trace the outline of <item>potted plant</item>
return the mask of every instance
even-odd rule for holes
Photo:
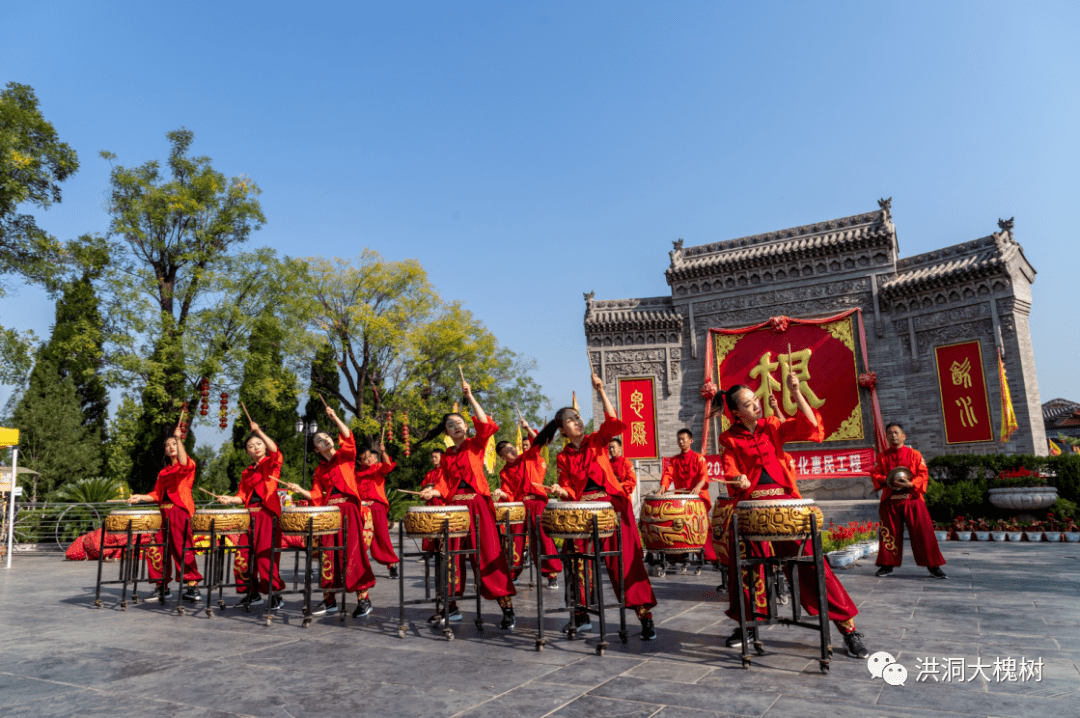
[[[957,540],[964,541],[970,541],[972,536],[971,526],[964,516],[956,516],[953,521],[953,531]]]
[[[1024,532],[1026,537],[1029,542],[1040,542],[1043,540],[1044,522],[1039,520],[1035,520],[1026,526]]]
[[[1046,541],[1053,542],[1060,542],[1062,538],[1061,526],[1053,512],[1048,512],[1046,526],[1044,530],[1044,535]]]
[[[975,540],[980,541],[990,541],[990,523],[984,518],[972,520],[972,527],[974,531]]]
[[[1046,508],[1052,505],[1058,498],[1057,489],[1047,485],[1042,477],[1024,467],[1014,470],[1000,472],[992,488],[988,490],[990,503],[998,508],[1016,511],[1028,511]]]
[[[1011,517],[1006,523],[1007,538],[1009,541],[1018,542],[1023,540],[1023,530],[1015,517]]]
[[[991,531],[991,539],[996,542],[1001,542],[1006,540],[1009,523],[1004,519],[999,519],[994,522],[994,525]]]
[[[934,522],[933,525],[936,538],[940,542],[947,541],[949,538],[950,528],[949,524],[942,522]]]
[[[1070,518],[1066,518],[1064,521],[1064,528],[1063,537],[1065,541],[1072,542],[1080,542],[1080,527],[1078,527],[1074,520]]]

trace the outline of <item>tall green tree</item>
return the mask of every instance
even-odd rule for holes
[[[61,184],[79,169],[78,154],[68,145],[60,141],[54,126],[43,117],[33,88],[11,81],[0,94],[0,274],[18,273],[32,280],[49,280],[58,265],[55,260],[61,253],[61,248],[54,238],[38,227],[34,216],[18,212],[20,205],[28,204],[44,210],[61,201]],[[0,283],[0,297],[4,287]]]
[[[107,477],[127,483],[131,476],[133,463],[132,458],[141,422],[141,404],[130,395],[125,395],[108,422],[107,430],[108,440],[104,446],[105,452],[104,472]]]
[[[260,316],[251,334],[239,396],[251,417],[269,437],[277,443],[283,455],[282,480],[300,481],[304,438],[296,433],[295,426],[299,416],[297,409],[297,376],[285,366],[282,348],[285,333],[279,320],[269,312]],[[250,433],[250,427],[245,416],[234,420],[232,434],[234,451],[229,464],[230,486],[238,487],[243,469],[251,463],[244,446]]]
[[[20,431],[20,458],[24,466],[38,472],[39,476],[31,480],[31,500],[36,500],[63,482],[98,476],[101,470],[101,441],[97,430],[85,426],[74,381],[69,375],[58,381],[59,369],[52,361],[40,355],[30,376],[29,385],[13,412],[13,422]]]
[[[304,408],[303,419],[305,427],[309,427],[314,421],[319,431],[330,432],[335,431],[333,422],[327,417],[323,401],[340,415],[342,411],[341,404],[337,397],[340,390],[340,375],[333,348],[329,343],[318,344],[314,359],[310,364],[307,398]],[[306,477],[307,483],[301,485],[310,486],[310,479],[313,474],[313,468],[318,459],[313,454],[309,445]],[[305,447],[301,446],[300,451],[301,461],[300,465],[303,471],[303,452]],[[308,434],[305,428],[305,434],[301,438],[305,441]]]

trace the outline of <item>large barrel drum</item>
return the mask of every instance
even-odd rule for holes
[[[674,554],[680,554],[701,551],[709,537],[709,522],[705,502],[696,494],[673,494],[671,495],[644,498],[641,511],[640,530],[645,548],[650,551]]]
[[[779,500],[754,500],[738,502],[737,509],[739,534],[743,538],[754,541],[802,540],[810,536],[810,516],[816,516],[816,525],[819,530],[823,527],[824,517],[820,509],[814,505],[813,499],[783,499]]]
[[[196,510],[191,520],[191,527],[194,535],[209,535],[212,524],[217,535],[246,533],[250,526],[250,514],[247,508],[202,508]]]
[[[616,512],[610,503],[605,501],[559,502],[552,501],[546,505],[542,515],[541,522],[545,533],[551,538],[572,539],[587,539],[592,537],[594,517],[596,518],[599,537],[604,538],[612,536],[618,521]]]
[[[151,506],[144,505],[139,508],[120,509],[110,512],[105,519],[105,532],[110,533],[127,533],[129,526],[133,535],[148,534],[154,534],[161,530],[162,524],[162,518],[157,505]]]
[[[454,538],[460,538],[469,535],[471,523],[468,507],[462,506],[414,506],[408,508],[404,518],[404,526],[406,534],[412,538],[435,539],[442,537],[445,523],[449,520],[449,537]]]
[[[501,525],[509,518],[509,523],[512,525],[524,524],[526,517],[526,511],[524,503],[520,502],[495,502],[495,513],[497,522]]]
[[[280,519],[281,532],[287,535],[307,535],[310,521],[313,535],[317,536],[334,534],[340,530],[342,525],[341,513],[336,506],[313,507],[309,506],[291,506],[283,507]]]

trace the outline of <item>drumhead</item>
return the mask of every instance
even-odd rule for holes
[[[194,514],[211,515],[219,515],[242,514],[248,513],[248,508],[197,508]]]
[[[147,505],[143,508],[135,509],[118,509],[111,511],[109,515],[122,516],[138,516],[150,514],[155,514],[159,513],[158,505],[154,504],[155,505]]]
[[[666,494],[661,496],[649,496],[643,497],[645,501],[651,502],[674,501],[704,501],[698,494]]]
[[[556,502],[549,502],[545,508],[545,511],[557,511],[588,510],[601,511],[605,509],[613,509],[611,502],[601,501],[584,501],[572,502],[558,501]]]
[[[504,508],[520,507],[524,508],[524,502],[496,502],[493,504],[497,507],[506,507]],[[464,506],[460,508],[465,508]]]
[[[288,506],[282,508],[282,513],[297,514],[312,514],[332,512],[341,512],[337,506],[324,506],[320,507],[306,506]]]
[[[461,512],[468,513],[469,509],[465,506],[460,506],[447,505],[443,506],[412,506],[407,508],[407,513],[454,513]]]
[[[749,500],[737,502],[737,509],[745,509],[787,507],[802,507],[814,505],[814,499],[804,498],[802,499],[759,500]]]

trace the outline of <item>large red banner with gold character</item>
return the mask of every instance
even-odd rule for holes
[[[721,392],[739,384],[748,385],[760,400],[766,417],[774,414],[768,403],[769,395],[775,396],[785,417],[792,418],[798,409],[796,401],[787,388],[787,376],[792,371],[801,380],[800,391],[810,405],[820,413],[824,422],[825,441],[846,441],[864,439],[852,322],[851,316],[824,324],[792,324],[781,333],[767,327],[740,334],[714,334],[714,353]],[[723,423],[725,431],[730,425],[730,415],[725,408]]]
[[[630,459],[654,459],[658,457],[657,426],[654,392],[654,378],[626,378],[618,380],[618,408],[621,419],[628,427],[622,436],[624,455]]]
[[[982,442],[994,440],[981,353],[981,343],[977,340],[934,348],[947,444]]]

